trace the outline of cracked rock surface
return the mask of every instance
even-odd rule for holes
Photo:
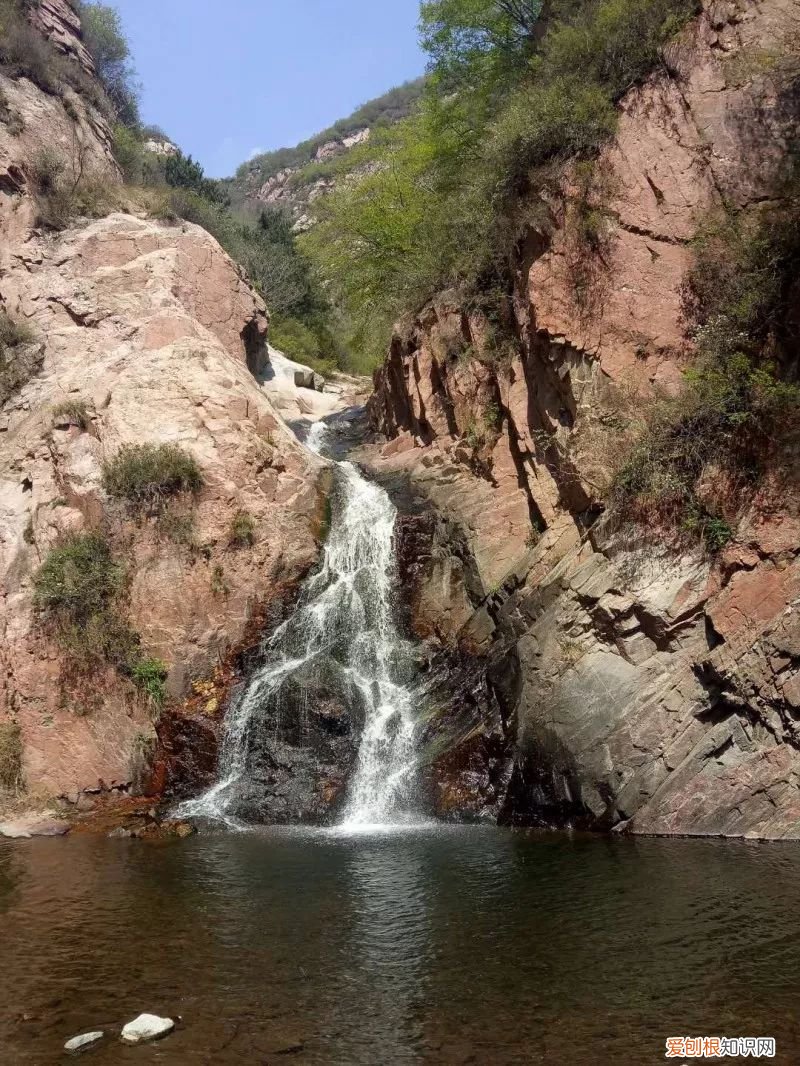
[[[464,357],[485,349],[490,324],[478,311],[463,309],[455,293],[444,293],[395,334],[369,409],[373,426],[387,441],[368,450],[367,461],[405,507],[399,542],[411,626],[434,645],[431,719],[426,726],[426,774],[434,806],[445,815],[656,833],[718,834],[775,838],[800,836],[800,493],[764,483],[750,503],[733,541],[714,562],[689,553],[681,557],[606,529],[600,515],[627,408],[678,386],[688,351],[680,301],[694,234],[721,202],[745,210],[773,196],[800,125],[797,67],[800,9],[790,0],[711,2],[668,50],[662,68],[622,100],[618,133],[600,154],[588,195],[602,208],[606,232],[594,258],[577,239],[569,210],[579,179],[570,169],[549,202],[550,226],[530,230],[518,247],[515,291],[507,317],[517,342],[499,358]]]

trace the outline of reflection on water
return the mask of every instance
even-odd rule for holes
[[[371,987],[369,1010],[374,1016],[376,1026],[387,1035],[381,1045],[381,1055],[385,1062],[413,1062],[417,1048],[422,1046],[424,1005],[427,1000],[427,972],[431,956],[432,931],[429,926],[431,915],[430,881],[423,851],[406,843],[412,836],[394,833],[381,835],[348,849],[346,871],[351,906],[354,961],[359,973],[369,975]],[[370,1044],[359,1046],[357,1029],[341,1048],[342,1061],[369,1061]]]
[[[199,837],[167,844],[77,838],[0,843],[0,1062],[22,1066],[60,1063],[63,1040],[89,1028],[117,1029],[142,1009],[183,1017],[182,1028],[157,1046],[128,1048],[110,1040],[86,1055],[86,1063],[241,1064],[295,1061],[305,1064],[520,1063],[590,1066],[608,1062],[633,1066],[664,1061],[664,1037],[684,1034],[775,1035],[780,1063],[800,1062],[795,983],[800,964],[796,909],[800,848],[708,841],[591,839],[510,834],[495,829],[446,829],[351,836],[321,831],[276,831]]]

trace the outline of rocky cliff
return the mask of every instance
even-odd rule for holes
[[[800,496],[795,485],[778,498],[764,485],[741,517],[734,538],[718,557],[674,549],[614,528],[602,517],[609,476],[632,412],[656,393],[677,391],[689,350],[682,296],[693,253],[689,243],[715,206],[745,211],[774,197],[799,138],[798,53],[800,14],[793,0],[714,1],[665,52],[663,68],[623,97],[617,133],[587,177],[572,167],[537,212],[515,254],[515,287],[505,309],[507,342],[498,350],[487,318],[446,293],[397,330],[371,402],[372,424],[388,441],[367,456],[372,468],[408,502],[401,544],[414,626],[441,648],[436,661],[460,680],[453,685],[433,674],[427,758],[433,799],[441,813],[493,815],[505,820],[650,832],[778,837],[800,835]],[[590,247],[574,216],[578,199],[598,210],[603,222]]]
[[[214,239],[197,226],[156,221],[127,206],[111,151],[109,121],[86,95],[69,88],[57,93],[0,69],[0,300],[5,321],[14,323],[16,344],[3,350],[0,440],[0,787],[21,791],[24,802],[130,785],[155,744],[154,708],[114,665],[84,677],[34,609],[33,578],[52,548],[75,532],[100,531],[124,570],[126,622],[140,639],[142,653],[166,663],[170,704],[199,691],[225,653],[245,638],[248,623],[268,600],[302,575],[317,555],[323,464],[299,446],[274,410],[262,383],[269,372],[267,310]],[[202,490],[181,502],[168,524],[110,499],[103,488],[102,467],[124,444],[178,444],[202,471]],[[77,183],[87,176],[111,189],[123,209],[96,219],[81,218],[58,230],[42,225],[43,151]],[[69,63],[82,64],[86,79],[93,73],[75,12],[67,0],[40,0],[29,12],[32,21]],[[247,515],[247,536],[233,536],[234,520]]]

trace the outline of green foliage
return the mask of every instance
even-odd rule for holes
[[[124,569],[114,561],[108,542],[99,534],[92,533],[71,536],[59,547],[53,549],[36,575],[34,583],[36,603],[41,610],[57,614],[77,625],[85,624],[92,616],[105,612],[121,591],[125,578]]]
[[[438,90],[446,92],[487,92],[512,81],[522,73],[526,60],[532,57],[540,30],[541,0],[428,0],[421,4],[420,15],[421,44],[430,57],[432,75]]]
[[[238,547],[247,547],[252,546],[255,542],[255,536],[256,524],[253,516],[244,510],[240,510],[235,513],[232,520],[229,536],[229,542],[231,546]]]
[[[325,376],[329,376],[337,370],[337,363],[329,357],[329,353],[336,352],[337,346],[335,339],[323,329],[313,329],[296,318],[275,317],[271,322],[269,338],[272,346],[288,355],[293,360],[306,365]]]
[[[88,404],[83,398],[72,398],[64,401],[53,407],[53,415],[54,419],[62,418],[66,419],[76,426],[83,430],[87,429],[91,421]]]
[[[114,7],[101,3],[84,3],[79,4],[79,10],[84,41],[94,61],[95,67],[111,102],[115,113],[120,122],[129,127],[137,127],[139,122],[138,91],[131,62],[130,48],[122,27],[119,14]]]
[[[22,785],[22,751],[21,732],[18,724],[11,722],[1,722],[0,727],[0,791],[13,792],[17,791]]]
[[[126,577],[124,568],[114,559],[108,542],[98,533],[71,535],[50,552],[34,578],[35,602],[38,609],[51,626],[56,638],[77,666],[84,669],[103,659],[125,670],[138,653],[138,638],[118,615],[117,601],[124,588]]]
[[[122,613],[122,598],[128,581],[124,566],[116,560],[107,539],[99,533],[72,534],[50,551],[34,578],[34,603],[41,617],[77,669],[87,673],[102,663],[109,663],[130,678],[155,706],[162,707],[166,694],[166,667],[161,661],[142,656],[138,634],[130,628]]]
[[[145,128],[137,129],[118,122],[114,127],[114,140],[113,149],[115,158],[128,184],[151,186],[157,186],[165,183],[164,158],[143,147],[148,135]]]
[[[134,684],[158,712],[163,708],[167,698],[167,690],[166,685],[168,674],[168,667],[164,662],[158,659],[149,657],[142,657],[133,663],[129,671],[129,675]]]
[[[718,550],[731,538],[736,515],[769,470],[773,479],[795,477],[800,446],[800,386],[797,382],[800,330],[794,312],[793,287],[800,268],[800,188],[796,182],[776,205],[748,215],[726,215],[702,231],[695,244],[695,265],[688,278],[686,305],[696,323],[697,360],[686,374],[686,387],[678,398],[663,401],[650,408],[639,439],[623,463],[615,481],[612,500],[617,515],[648,525],[699,535],[710,551]]]
[[[176,444],[124,445],[113,458],[103,464],[103,485],[110,496],[125,499],[138,508],[147,509],[158,509],[166,499],[182,492],[196,493],[201,489],[203,482],[201,471],[194,458]]]
[[[318,203],[322,222],[301,241],[354,326],[350,340],[368,362],[383,356],[389,328],[400,314],[415,310],[440,288],[454,286],[475,292],[506,291],[510,283],[508,259],[531,205],[568,158],[590,157],[616,126],[615,100],[658,61],[659,48],[694,10],[693,0],[580,0],[558,5],[540,5],[538,0],[432,0],[422,4],[421,36],[431,58],[428,86],[421,111],[372,138],[360,151],[371,164],[361,178],[345,182]],[[358,148],[347,165],[354,167],[359,161]]]
[[[190,156],[184,156],[182,152],[165,157],[164,166],[164,179],[170,187],[190,190],[211,203],[222,203],[225,199],[218,182],[205,177],[203,167]]]

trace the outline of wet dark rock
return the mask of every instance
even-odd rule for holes
[[[203,712],[192,715],[175,714],[163,716],[158,726],[161,756],[166,766],[165,797],[183,800],[211,786],[216,779],[219,745],[220,723]]]
[[[363,713],[349,691],[341,671],[333,661],[318,663],[308,675],[287,679],[275,701],[269,700],[251,731],[247,760],[248,772],[238,786],[231,813],[245,820],[273,824],[304,822],[316,823],[330,821],[343,800],[345,783],[355,761],[363,722]]]
[[[441,818],[458,821],[497,821],[501,818],[513,765],[513,737],[502,712],[502,705],[488,678],[486,661],[463,650],[441,649],[433,661],[426,699],[428,718],[420,734],[421,777],[428,808]]]

